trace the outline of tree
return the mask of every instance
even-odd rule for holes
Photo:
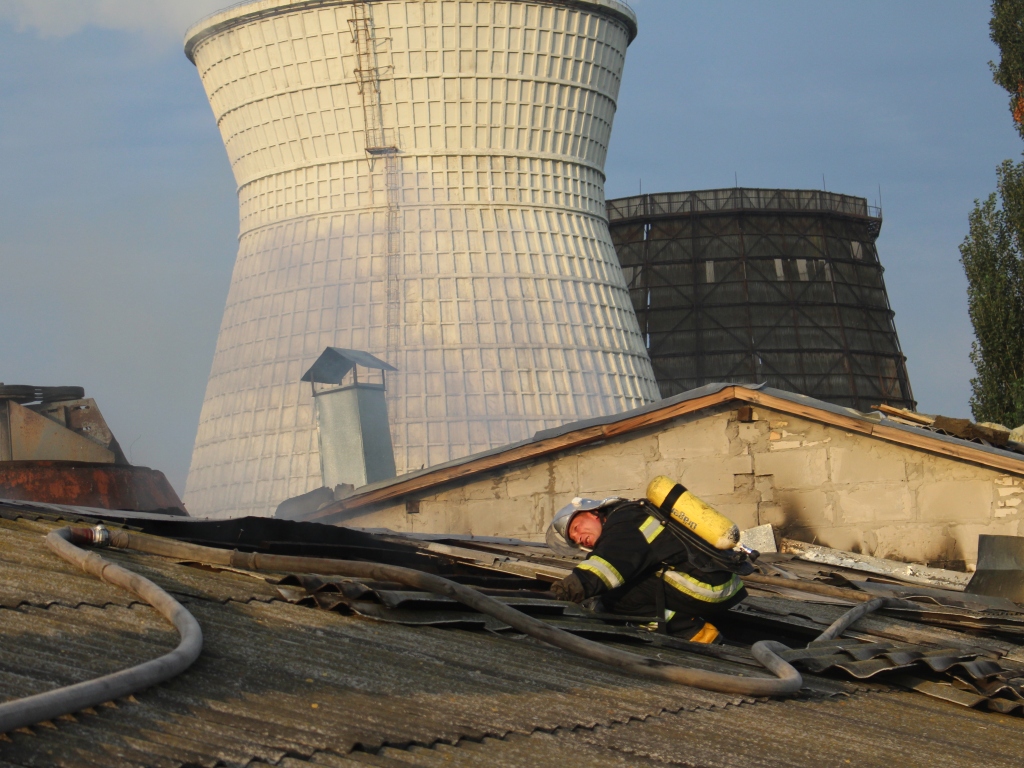
[[[968,308],[975,334],[970,357],[978,375],[972,379],[971,407],[975,420],[996,422],[1012,427],[1024,424],[1024,164],[1007,160],[997,170],[997,190],[983,202],[977,201],[969,219],[970,231],[960,248],[961,259],[968,282]],[[991,38],[1000,47],[1001,59],[998,65],[992,64],[994,81],[1010,93],[1010,110],[1017,128],[1024,139],[1024,0],[992,0]]]
[[[991,39],[1000,48],[1001,56],[999,64],[991,64],[995,82],[1010,93],[1010,110],[1017,128],[1024,138],[1024,0],[994,0],[992,4],[992,18],[990,23]]]
[[[976,204],[970,216],[970,232],[959,250],[968,281],[968,307],[976,338],[972,346],[971,359],[978,375],[971,380],[973,392],[970,403],[975,420],[1002,423],[1012,428],[1024,423],[1024,260],[1021,249],[1024,230],[1024,165],[1006,161],[998,170],[998,194],[1003,206],[997,208],[997,194],[993,193],[985,202]]]

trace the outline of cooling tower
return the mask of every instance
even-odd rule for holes
[[[662,394],[666,397],[712,382],[760,383],[862,410],[881,403],[910,408],[916,407],[886,291],[876,245],[881,226],[881,212],[861,198],[819,191],[732,188],[728,189],[638,196],[608,201],[611,231]]]
[[[397,471],[402,473],[530,437],[536,430],[636,407],[659,395],[607,228],[603,170],[627,46],[637,31],[634,13],[620,0],[379,0],[262,0],[237,5],[203,20],[187,32],[186,53],[196,65],[212,106],[238,185],[240,219],[239,247],[198,430],[185,497],[191,513],[214,517],[272,513],[278,502],[321,486],[312,397],[298,379],[327,346],[365,350],[392,363],[388,399]]]

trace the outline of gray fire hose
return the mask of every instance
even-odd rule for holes
[[[115,529],[109,532],[110,545],[168,557],[250,570],[344,576],[372,580],[397,582],[416,589],[450,597],[473,609],[491,616],[525,634],[583,657],[650,678],[719,692],[750,696],[782,696],[796,693],[803,683],[800,673],[776,654],[786,646],[773,641],[761,641],[753,645],[752,654],[775,678],[744,677],[681,667],[670,663],[607,647],[556,628],[468,587],[438,576],[403,567],[368,562],[246,553],[197,545]],[[91,544],[95,536],[92,528],[71,528],[76,541]]]
[[[82,530],[67,527],[50,532],[45,543],[60,557],[102,580],[128,591],[148,603],[175,626],[181,637],[179,644],[173,651],[156,659],[92,680],[9,702],[0,705],[0,734],[124,697],[172,678],[188,668],[199,656],[203,646],[202,631],[197,621],[183,606],[166,592],[148,579],[114,564],[95,554],[83,551],[72,543],[102,543],[107,533],[106,528],[84,529],[87,536],[78,535]]]
[[[180,674],[194,662],[202,650],[202,631],[193,616],[177,601],[150,581],[74,545],[81,544],[131,549],[162,556],[250,570],[333,575],[393,582],[452,598],[469,607],[493,617],[534,638],[581,656],[643,677],[719,692],[758,697],[791,695],[802,687],[801,674],[777,654],[789,648],[775,641],[759,641],[752,646],[752,655],[776,678],[752,678],[687,668],[607,647],[560,630],[472,589],[444,578],[403,567],[356,561],[245,553],[202,546],[97,526],[93,528],[66,527],[47,534],[47,543],[59,556],[101,579],[129,591],[149,603],[176,627],[182,637],[177,649],[159,658],[100,678],[0,705],[0,733],[48,720],[143,690]],[[907,601],[878,597],[855,607],[830,626],[817,640],[834,639],[861,617],[884,606],[907,606]]]
[[[887,598],[881,597],[869,600],[853,608],[844,614],[816,638],[815,642],[835,639],[860,618],[883,607],[920,609],[920,606],[912,602],[895,598]]]

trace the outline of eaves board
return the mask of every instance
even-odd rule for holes
[[[801,398],[809,402],[804,403],[797,399],[801,397],[768,389],[758,391],[736,386],[734,395],[735,399],[769,408],[900,445],[1024,477],[1024,456],[1011,452],[928,431],[920,428],[888,422],[877,422],[867,418],[859,418],[843,413],[844,409],[834,406],[809,398]]]

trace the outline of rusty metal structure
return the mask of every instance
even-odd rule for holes
[[[94,400],[86,397],[83,389],[78,387],[42,387],[0,384],[0,499],[83,506],[114,510],[159,511],[171,514],[186,514],[183,504],[163,473],[149,468],[133,466],[129,463]]]
[[[97,463],[53,461],[0,462],[0,498],[54,504],[90,507],[102,509],[153,512],[175,515],[186,515],[182,503],[164,474],[157,470],[139,466],[121,466]]]
[[[611,233],[663,398],[714,382],[758,383],[863,410],[880,403],[913,409],[915,402],[887,295],[876,244],[882,222],[881,210],[868,205],[866,199],[822,191],[734,188],[644,195],[607,201],[607,210]]]

